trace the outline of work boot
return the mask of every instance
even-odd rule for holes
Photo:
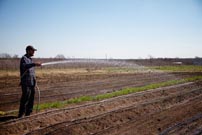
[[[18,116],[18,118],[20,118],[24,115],[19,113]]]
[[[29,116],[31,114],[30,110],[29,112],[27,112],[26,111],[25,116]]]
[[[31,113],[26,113],[25,116],[29,116],[30,114]]]

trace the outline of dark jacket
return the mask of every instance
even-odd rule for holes
[[[21,85],[30,86],[35,86],[36,82],[35,77],[35,68],[34,70],[35,64],[33,62],[31,57],[30,57],[26,54],[21,58],[20,63],[20,71],[21,81]]]

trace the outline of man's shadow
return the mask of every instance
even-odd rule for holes
[[[12,119],[17,119],[19,117],[15,116],[2,116],[4,117],[0,117],[0,122],[4,122]]]

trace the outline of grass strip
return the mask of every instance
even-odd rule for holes
[[[7,112],[0,111],[0,116],[3,115],[7,114],[5,113]]]
[[[176,66],[160,66],[148,67],[151,69],[161,70],[164,71],[179,72],[202,72],[202,66],[196,65],[180,65]]]
[[[44,103],[39,105],[39,110],[41,110],[53,108],[61,108],[69,104],[79,103],[89,101],[97,101],[107,99],[114,97],[121,96],[121,95],[125,95],[137,92],[148,90],[150,89],[154,89],[162,87],[170,86],[183,83],[189,82],[202,80],[202,76],[193,76],[195,77],[184,78],[186,79],[175,80],[171,80],[164,82],[157,83],[151,84],[145,86],[129,88],[125,88],[121,90],[109,93],[101,94],[94,96],[84,96],[72,98],[68,100],[63,101],[59,101],[48,103]],[[37,107],[35,104],[34,109],[38,108]]]

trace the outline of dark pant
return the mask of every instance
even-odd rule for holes
[[[30,115],[33,109],[34,99],[35,91],[35,87],[33,86],[29,86],[23,85],[21,86],[22,88],[22,94],[20,104],[19,113],[18,117],[22,117],[25,112],[26,117],[27,116]]]

